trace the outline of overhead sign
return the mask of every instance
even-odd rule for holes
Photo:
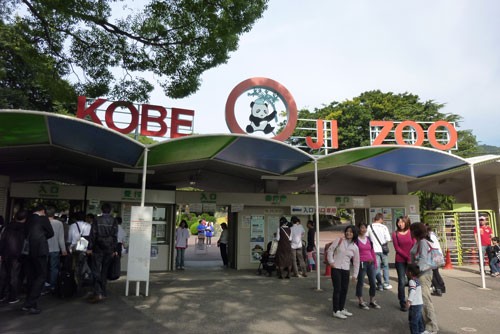
[[[315,206],[291,206],[291,214],[294,215],[294,214],[299,215],[297,214],[306,215],[311,215],[316,213],[316,209]],[[337,213],[337,207],[328,207],[320,206],[319,209],[319,213],[323,215],[336,215]]]
[[[164,137],[169,133],[169,138],[176,138],[192,134],[194,115],[194,111],[185,109],[175,108],[171,108],[171,115],[169,116],[166,108],[162,106],[143,104],[136,106],[132,102],[122,101],[117,101],[109,103],[107,99],[100,98],[88,101],[85,96],[78,96],[77,118],[89,120],[99,125],[103,125],[103,121],[107,127],[123,134],[128,134],[138,129],[139,134],[145,136]],[[129,121],[119,121],[115,120],[115,115],[121,114],[129,119]],[[121,128],[117,125],[125,125]],[[92,102],[88,105],[87,106],[87,102]]]
[[[298,119],[297,107],[294,99],[290,92],[281,84],[269,78],[256,77],[242,81],[231,91],[226,102],[225,116],[227,125],[231,133],[267,135],[276,140],[285,141],[290,138],[296,127]],[[425,139],[433,147],[440,150],[449,150],[457,146],[457,131],[451,123],[441,120],[432,123],[425,131],[418,122],[404,120],[393,129],[396,122],[390,121],[375,121],[370,121],[370,127],[381,127],[381,130],[371,145],[383,145],[389,133],[393,133],[396,143],[400,145],[422,146]],[[316,120],[316,139],[310,136],[305,136],[305,142],[310,149],[317,150],[322,148],[329,149],[338,149],[338,128],[336,119],[328,122],[330,128],[326,131],[324,120]],[[245,94],[253,100],[248,105],[244,104],[246,115],[243,119],[245,124],[241,127],[236,116],[236,104],[238,99]],[[410,132],[414,133],[416,138],[409,140],[405,139],[403,133]],[[278,119],[281,114],[286,114],[286,121]],[[284,123],[284,128],[278,133],[277,128]],[[280,107],[286,109],[279,113]],[[444,141],[443,133],[446,133]],[[330,135],[327,139],[325,134]]]

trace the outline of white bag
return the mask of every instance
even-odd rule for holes
[[[88,244],[88,240],[87,240],[83,237],[79,237],[81,238],[77,241],[75,249],[77,251],[85,252],[87,250]]]

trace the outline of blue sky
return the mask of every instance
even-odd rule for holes
[[[187,98],[179,100],[167,99],[160,89],[155,90],[150,103],[195,110],[195,133],[229,133],[225,120],[224,110],[228,95],[239,82],[252,77],[268,77],[283,84],[294,97],[298,108],[314,109],[334,101],[343,101],[357,96],[365,91],[379,89],[385,92],[403,93],[407,92],[419,95],[422,101],[431,100],[446,104],[441,112],[458,114],[463,117],[459,129],[471,129],[481,144],[500,146],[497,98],[500,88],[500,19],[500,2],[493,0],[450,0],[434,1],[356,0],[348,1],[326,0],[309,1],[289,0],[271,0],[268,9],[250,32],[241,36],[239,49],[232,54],[228,63],[204,73],[202,86],[199,91]]]

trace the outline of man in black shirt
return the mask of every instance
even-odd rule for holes
[[[108,203],[104,203],[101,208],[102,212],[102,215],[98,216],[96,222],[92,225],[87,253],[92,256],[92,269],[94,276],[94,294],[90,300],[90,302],[95,303],[102,301],[106,296],[107,274],[113,257],[118,256],[117,247],[117,240],[118,226],[115,219],[111,214],[111,207]]]

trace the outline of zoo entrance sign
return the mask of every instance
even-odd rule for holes
[[[298,119],[297,107],[294,98],[284,86],[270,78],[256,77],[242,81],[231,91],[226,102],[225,111],[226,124],[232,133],[273,135],[272,140],[285,141],[291,137],[296,127]],[[84,96],[80,96],[78,102],[77,117],[90,120],[103,126],[103,121],[110,128],[124,134],[139,130],[140,134],[146,136],[165,137],[170,127],[169,137],[174,138],[189,135],[185,129],[192,129],[194,117],[194,111],[172,107],[170,118],[165,107],[147,104],[142,104],[139,108],[130,102],[123,101],[111,102],[103,112],[104,116],[99,117],[96,111],[106,103],[107,99],[100,99],[88,101]],[[425,130],[415,121],[407,120],[400,122],[371,120],[369,124],[370,127],[379,129],[371,145],[382,145],[387,137],[392,133],[397,144],[406,145],[421,146],[426,138],[432,147],[441,150],[449,150],[456,146],[457,140],[457,132],[454,126],[448,122],[443,120],[434,122]],[[323,120],[316,120],[316,140],[309,136],[304,139],[310,149],[318,149],[324,147],[325,142],[329,142],[332,149],[338,149],[338,129],[336,120],[331,120],[330,138],[325,138],[324,124]],[[253,99],[247,106],[244,130],[240,125],[236,115],[236,106],[238,98],[245,94]],[[277,107],[280,103],[284,106],[287,119],[284,127],[278,134],[276,130],[279,125]],[[123,114],[128,112],[130,121],[125,123],[125,127],[119,127],[114,120],[114,113],[118,111]],[[409,127],[416,136],[410,145],[405,139],[405,133]],[[443,143],[442,139],[438,140],[438,133],[447,132],[448,141]]]

